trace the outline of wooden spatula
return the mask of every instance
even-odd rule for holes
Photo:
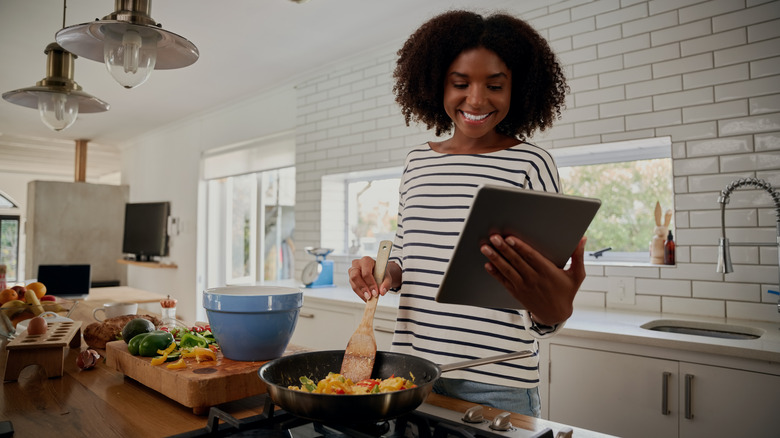
[[[370,378],[375,360],[377,347],[373,327],[373,320],[378,300],[378,297],[372,297],[366,301],[366,306],[363,317],[357,329],[349,340],[345,352],[340,373],[354,382],[358,382]],[[392,245],[391,241],[385,240],[380,242],[373,274],[377,285],[381,284],[385,274],[385,270]]]

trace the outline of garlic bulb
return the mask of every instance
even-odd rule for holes
[[[77,365],[80,369],[85,370],[92,368],[96,365],[101,356],[95,350],[91,349],[87,349],[79,353],[77,360]]]

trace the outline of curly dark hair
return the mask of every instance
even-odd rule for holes
[[[399,58],[393,74],[395,81],[393,90],[407,125],[412,121],[424,123],[428,129],[435,128],[436,137],[450,131],[454,125],[443,107],[444,83],[447,71],[456,58],[464,51],[477,48],[485,48],[497,54],[512,72],[512,90],[509,114],[495,129],[500,133],[524,140],[537,129],[542,130],[551,127],[554,120],[560,117],[568,89],[562,69],[545,39],[524,21],[507,14],[499,13],[485,17],[473,12],[458,10],[444,13],[429,20],[410,36],[398,53]]]

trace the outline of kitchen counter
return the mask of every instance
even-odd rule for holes
[[[18,381],[4,382],[0,388],[0,421],[11,420],[15,432],[14,437],[68,436],[87,436],[106,437],[141,436],[148,437],[167,436],[206,427],[207,417],[196,415],[189,409],[108,367],[102,359],[94,369],[83,371],[76,366],[77,353],[87,347],[82,341],[81,348],[66,349],[63,377],[47,379],[39,366],[29,366],[22,371]],[[259,395],[219,405],[221,409],[238,419],[260,414],[263,407],[263,396]],[[511,416],[514,427],[537,431],[549,427],[558,432],[564,425],[540,419],[514,414]],[[462,411],[474,404],[435,395],[431,395],[426,402],[434,405]],[[101,302],[87,299],[80,304],[71,316],[77,320],[92,322],[92,310]],[[608,436],[574,427],[574,437],[597,438]],[[6,353],[4,340],[0,353],[4,361],[0,365],[0,376],[4,371]],[[501,411],[487,408],[483,414],[490,419]]]
[[[772,362],[780,365],[780,314],[777,323],[720,318],[702,317],[662,313],[618,311],[614,310],[578,308],[567,322],[561,334],[566,336],[636,344],[645,346],[666,348],[741,358]],[[703,336],[662,332],[640,328],[644,324],[659,319],[681,321],[698,321],[708,323],[750,327],[762,331],[762,335],[756,339],[726,339]]]
[[[158,293],[141,290],[126,286],[116,286],[114,287],[91,288],[88,294],[83,301],[119,302],[146,303],[158,303],[167,296]]]
[[[587,308],[576,308],[573,314],[558,335],[597,340],[612,341],[644,346],[665,348],[772,362],[780,364],[780,313],[777,322],[766,322],[649,312],[635,312],[611,309]],[[644,324],[658,319],[690,321],[694,321],[752,327],[763,332],[759,339],[742,340],[726,339],[655,331],[641,328]],[[327,301],[335,301],[343,305],[362,308],[363,303],[351,289],[342,287],[302,289],[304,293],[304,300]],[[378,307],[393,311],[398,308],[399,295],[389,293],[379,299]],[[284,286],[300,286],[286,282]]]

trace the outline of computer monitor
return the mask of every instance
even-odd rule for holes
[[[69,298],[83,297],[88,294],[91,286],[91,265],[87,264],[62,264],[58,265],[42,264],[38,266],[37,280],[45,285],[47,290],[47,295]]]

